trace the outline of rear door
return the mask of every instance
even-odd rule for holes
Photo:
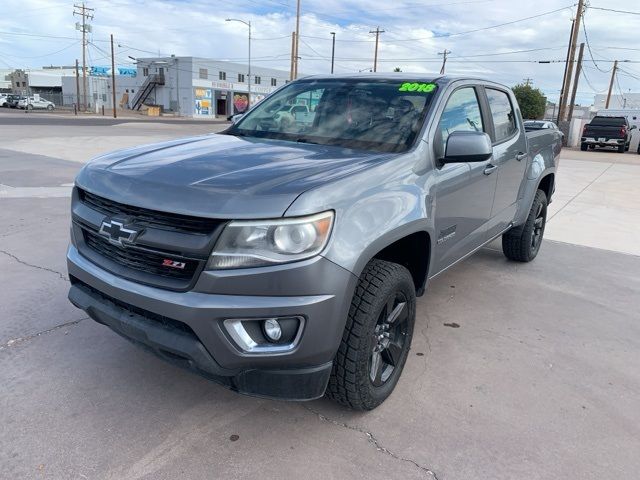
[[[485,162],[461,163],[439,165],[437,169],[437,178],[435,214],[436,246],[435,245],[436,272],[441,271],[478,247],[486,241],[486,226],[490,217],[497,176],[489,159]],[[478,88],[473,85],[458,87],[450,95],[441,114],[433,143],[435,159],[443,158],[448,137],[454,131],[488,131],[488,119],[482,112]]]
[[[492,163],[497,166],[497,183],[488,232],[489,238],[498,235],[504,231],[514,219],[517,207],[517,203],[529,161],[526,137],[515,104],[507,90],[487,86],[484,90],[490,114],[492,127],[493,152],[494,156]]]

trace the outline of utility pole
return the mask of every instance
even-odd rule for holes
[[[80,107],[80,84],[79,79],[80,75],[79,68],[79,62],[77,58],[75,62],[76,85],[76,115]]]
[[[581,74],[583,57],[585,43],[583,41],[580,46],[573,85],[573,89],[567,117],[569,123],[572,119],[575,103],[579,80]]]
[[[290,81],[294,80],[294,66],[296,54],[295,50],[296,38],[296,31],[292,32],[292,37],[291,56],[290,77]]]
[[[556,118],[556,123],[559,124],[560,120],[560,106],[563,102],[566,95],[567,87],[568,80],[567,79],[568,68],[570,61],[570,47],[568,47],[567,52],[564,71],[563,76],[563,80],[558,102],[558,117],[555,116],[555,106],[554,109],[554,118]],[[570,32],[569,41],[568,45],[570,46],[573,36],[575,25],[575,19],[572,19],[572,24]]]
[[[82,20],[81,25],[76,24],[76,29],[79,29],[82,33],[82,62],[83,84],[83,97],[84,99],[83,104],[85,111],[87,106],[87,90],[86,67],[86,51],[87,43],[86,34],[91,31],[91,26],[87,24],[87,19],[93,19],[93,13],[94,9],[86,7],[84,1],[81,5],[75,4],[73,14],[80,16]]]
[[[533,79],[528,77],[522,80],[525,82],[525,86],[529,87],[531,84]]]
[[[442,52],[439,52],[438,54],[443,56],[443,61],[442,66],[440,72],[441,76],[445,74],[445,68],[448,55],[453,52],[451,52],[446,49]]]
[[[335,47],[335,37],[336,33],[334,32],[330,32],[333,38],[332,39],[332,46],[331,65],[331,74],[335,73],[334,72],[334,67]]]
[[[614,63],[609,87],[606,101],[605,105],[605,109],[609,108],[611,96],[617,70],[618,60],[615,60]]]
[[[377,61],[378,55],[379,37],[380,33],[384,33],[386,31],[380,29],[379,25],[375,31],[371,31],[368,33],[373,34],[374,32],[376,36],[375,43],[375,48],[374,59],[373,72],[377,72]]]
[[[579,0],[577,8],[576,16],[572,33],[571,41],[569,47],[569,62],[567,66],[566,84],[565,93],[563,96],[562,102],[560,106],[559,117],[560,121],[564,120],[564,116],[567,103],[571,78],[573,74],[573,66],[578,35],[580,28],[580,24],[584,11],[584,0]]]
[[[294,43],[295,47],[294,60],[293,79],[297,79],[298,75],[299,46],[299,40],[300,34],[299,30],[300,20],[300,0],[297,0],[296,17],[295,41]]]
[[[111,47],[111,60],[112,70],[112,94],[113,116],[115,118],[117,118],[116,107],[116,91],[115,68],[115,58],[114,51],[113,34],[110,35]]]

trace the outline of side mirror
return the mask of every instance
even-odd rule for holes
[[[233,124],[237,123],[244,115],[245,114],[237,114],[232,116],[231,115],[231,120]]]
[[[637,126],[636,125],[632,125],[630,128],[630,130],[633,130],[637,128]]]
[[[493,149],[491,140],[488,134],[484,132],[461,131],[457,131],[450,134],[447,141],[444,159],[441,159],[442,163],[451,163],[482,162],[488,160],[493,155]]]

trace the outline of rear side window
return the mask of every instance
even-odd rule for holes
[[[508,95],[503,91],[487,88],[486,92],[493,120],[495,131],[495,142],[498,143],[512,136],[517,130],[517,126],[515,117],[515,113]]]
[[[591,122],[592,125],[607,126],[622,126],[626,124],[625,117],[600,117],[596,116]]]
[[[480,107],[474,87],[465,87],[457,90],[450,96],[441,117],[439,125],[439,133],[441,137],[441,143],[436,146],[438,157],[444,154],[447,140],[450,134],[456,131],[476,131],[480,132],[484,131]]]

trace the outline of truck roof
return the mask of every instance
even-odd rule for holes
[[[442,75],[430,73],[390,72],[381,73],[363,72],[358,73],[336,74],[324,74],[312,75],[300,78],[300,80],[312,79],[317,80],[344,79],[374,79],[398,81],[403,81],[420,79],[420,81],[437,83],[440,85],[445,85],[454,81],[465,80],[475,80],[483,82],[497,83],[477,77],[469,76]]]

